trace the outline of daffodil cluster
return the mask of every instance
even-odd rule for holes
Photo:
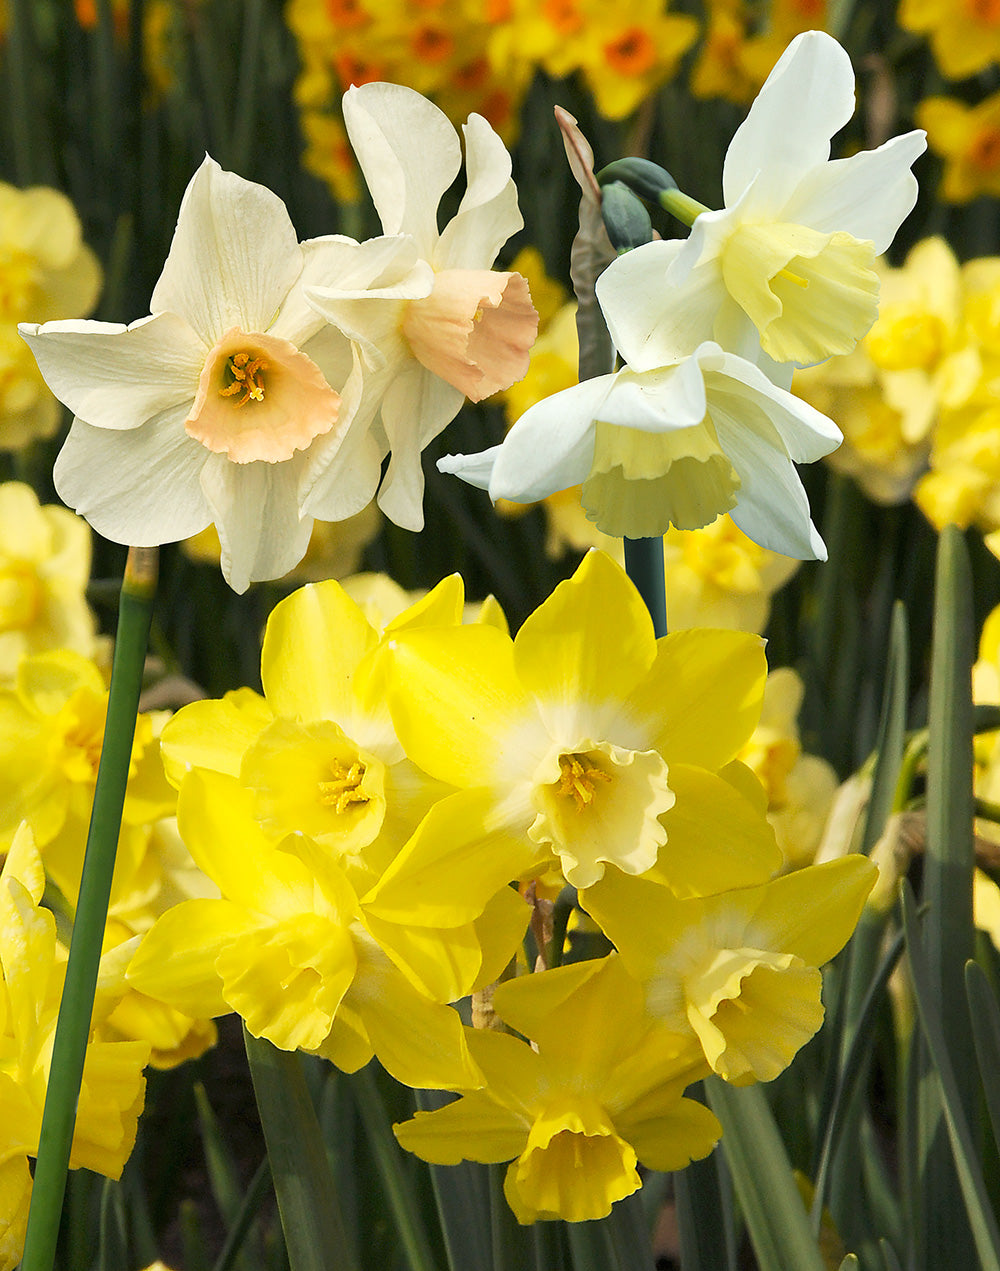
[[[814,30],[796,38],[779,60],[731,143],[723,167],[724,208],[712,212],[672,187],[664,173],[658,200],[692,226],[687,240],[653,241],[620,255],[597,280],[597,297],[623,367],[553,395],[522,414],[501,445],[476,455],[446,456],[438,466],[500,497],[523,503],[581,483],[583,508],[599,529],[611,535],[639,538],[704,526],[726,511],[740,529],[762,546],[798,558],[825,558],[825,547],[813,524],[795,463],[812,461],[834,450],[842,438],[836,424],[789,393],[792,370],[853,349],[877,318],[879,279],[873,265],[915,203],[917,186],[909,167],[925,148],[924,134],[915,131],[842,160],[830,160],[831,138],[854,114],[854,76],[849,57],[834,39]]]
[[[160,745],[169,778],[178,787],[178,829],[196,864],[218,889],[170,907],[146,933],[126,971],[128,985],[196,1019],[237,1011],[252,1034],[325,1057],[350,1073],[374,1056],[403,1083],[459,1091],[460,1099],[397,1128],[402,1143],[430,1161],[510,1161],[505,1192],[519,1220],[598,1218],[642,1184],[637,1165],[674,1170],[710,1151],[720,1132],[713,1116],[683,1092],[710,1071],[739,1084],[776,1077],[822,1022],[821,968],[849,938],[875,872],[857,856],[785,876],[762,785],[741,759],[758,722],[767,674],[760,637],[735,631],[691,630],[656,639],[644,601],[619,565],[593,551],[511,637],[495,606],[464,622],[462,583],[453,576],[388,620],[372,622],[338,582],[311,584],[279,603],[268,622],[262,650],[262,695],[246,689],[184,707],[163,726]],[[552,895],[570,887],[616,951],[567,966],[551,927]],[[467,1027],[456,1005],[471,994],[508,1031]],[[529,921],[537,970],[521,954]]]
[[[485,119],[473,114],[465,126],[466,191],[450,224],[438,229],[438,203],[463,166],[462,147],[446,116],[418,93],[396,84],[371,84],[348,91],[343,108],[347,129],[386,233],[363,243],[335,235],[299,243],[283,203],[270,191],[225,171],[207,157],[186,189],[168,259],[151,296],[150,315],[129,326],[77,321],[20,324],[51,390],[76,416],[55,468],[56,490],[101,533],[119,543],[150,546],[192,536],[214,523],[220,540],[222,569],[234,590],[287,573],[306,553],[314,518],[339,522],[367,507],[380,485],[382,459],[391,457],[378,497],[383,512],[413,531],[423,526],[421,452],[455,415],[466,396],[476,401],[513,383],[524,371],[538,322],[524,278],[491,270],[501,246],[521,225],[509,154]]]

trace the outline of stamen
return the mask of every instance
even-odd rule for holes
[[[368,797],[360,788],[366,770],[360,760],[353,761],[349,769],[336,760],[331,763],[330,768],[333,779],[328,781],[321,781],[318,786],[321,802],[331,806],[339,813],[345,813],[353,803],[363,804],[369,801]]]
[[[611,776],[596,765],[592,763],[584,755],[559,755],[561,776],[555,793],[573,798],[579,812],[594,801],[595,794],[595,782],[611,783]]]
[[[232,356],[227,363],[227,369],[233,377],[232,382],[226,387],[219,390],[219,394],[224,397],[230,397],[242,392],[243,396],[233,404],[240,408],[252,399],[261,403],[264,399],[264,387],[262,373],[270,368],[263,358],[252,356],[249,352],[241,351]]]
[[[781,277],[803,288],[808,288],[808,280],[786,269],[781,269],[776,276]]]

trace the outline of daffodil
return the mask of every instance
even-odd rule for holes
[[[885,251],[917,199],[917,183],[909,168],[925,148],[924,134],[916,130],[843,160],[830,161],[830,140],[854,112],[854,75],[848,55],[831,36],[812,30],[794,39],[773,69],[728,148],[723,171],[724,208],[695,215],[689,238],[681,243],[654,242],[638,250],[646,277],[645,291],[634,298],[638,309],[648,294],[666,291],[661,303],[672,304],[673,288],[692,280],[691,308],[677,319],[701,322],[709,311],[716,339],[728,349],[742,350],[756,328],[764,352],[777,363],[809,364],[850,350],[876,320],[879,282],[873,268],[874,258]]]
[[[250,582],[285,574],[305,553],[313,520],[299,506],[307,486],[317,515],[333,521],[359,511],[375,493],[381,454],[360,411],[362,373],[349,343],[304,302],[304,286],[338,278],[343,285],[363,288],[392,269],[405,278],[412,268],[406,241],[374,240],[363,247],[348,240],[320,239],[300,244],[281,200],[266,189],[227,172],[207,157],[187,187],[167,262],[151,296],[151,315],[129,326],[70,321],[20,326],[51,389],[77,416],[55,466],[55,487],[104,536],[126,544],[153,545],[189,537],[215,522],[222,545],[222,570],[235,591],[244,591]]]
[[[944,159],[945,165],[939,193],[943,200],[954,203],[965,203],[982,195],[996,196],[1000,191],[1000,93],[994,93],[972,106],[956,98],[941,96],[926,98],[916,107],[916,119],[926,129],[930,148]]]
[[[644,1014],[641,990],[614,956],[515,979],[496,988],[493,1005],[502,1019],[532,1041],[532,1046],[504,1032],[467,1030],[469,1048],[486,1077],[486,1087],[433,1112],[423,1112],[393,1129],[401,1145],[427,1161],[452,1165],[464,1160],[494,1163],[510,1160],[503,1191],[520,1223],[559,1218],[576,1223],[607,1216],[614,1202],[636,1192],[643,1184],[636,1165],[673,1171],[707,1155],[721,1134],[717,1120],[706,1107],[682,1096],[686,1086],[706,1072],[697,1054],[683,1039],[651,1026]]]
[[[485,625],[398,631],[390,636],[389,702],[398,736],[411,759],[440,780],[485,794],[490,808],[483,831],[504,827],[524,845],[508,867],[521,878],[542,873],[554,862],[573,886],[590,886],[607,872],[641,874],[651,870],[681,894],[700,894],[769,877],[781,862],[756,795],[745,786],[746,770],[730,764],[755,724],[766,669],[759,637],[724,631],[680,632],[656,641],[646,606],[622,569],[600,552],[589,553],[571,580],[564,581],[522,626],[515,639]]]
[[[466,1047],[459,1015],[448,1005],[474,988],[485,960],[472,920],[486,909],[498,887],[491,878],[480,888],[468,871],[451,870],[448,885],[427,898],[410,891],[407,874],[411,861],[421,866],[425,844],[434,856],[461,841],[461,826],[478,812],[463,792],[435,806],[392,871],[410,901],[402,921],[369,913],[365,896],[358,895],[336,857],[304,833],[273,842],[255,818],[253,793],[228,774],[201,770],[187,774],[179,794],[178,819],[181,835],[199,866],[219,886],[221,898],[190,899],[168,910],[143,940],[127,972],[132,986],[196,1018],[238,1011],[251,1032],[286,1050],[300,1048],[320,1053],[346,1071],[355,1071],[375,1054],[389,1071],[406,1084],[447,1088],[475,1087],[481,1079]],[[493,925],[503,929],[504,950],[493,956],[485,974],[495,977],[511,955],[526,926],[527,906],[507,887],[491,910]]]
[[[686,340],[670,313],[669,294],[661,288],[652,317],[642,306],[644,295],[631,289],[642,282],[641,249],[621,257],[600,277],[598,294],[617,343],[629,365],[614,374],[597,377],[541,401],[523,414],[500,445],[476,455],[443,457],[437,467],[489,491],[490,497],[528,503],[582,483],[582,503],[589,519],[605,534],[634,538],[662,536],[668,528],[699,529],[729,511],[734,523],[762,547],[801,559],[826,558],[825,546],[810,518],[808,500],[792,461],[810,462],[834,450],[842,438],[834,423],[774,383],[755,365],[707,340],[686,353],[677,351]]]
[[[711,1069],[724,1079],[739,1085],[774,1079],[819,1028],[823,1018],[820,969],[850,938],[878,872],[869,859],[855,855],[824,864],[810,866],[759,885],[723,891],[713,896],[679,898],[656,884],[608,871],[601,882],[581,895],[581,903],[615,944],[628,971],[643,985],[647,1012],[672,1030],[698,1040]]]
[[[538,320],[525,281],[519,274],[495,272],[491,268],[503,243],[522,226],[509,154],[486,120],[474,113],[465,125],[467,187],[455,217],[439,232],[438,204],[461,170],[462,152],[455,130],[439,109],[412,90],[400,85],[375,83],[349,89],[342,102],[346,126],[386,234],[404,236],[417,254],[413,285],[387,286],[362,292],[335,282],[309,285],[306,295],[318,312],[357,342],[366,360],[391,458],[379,495],[379,506],[397,524],[417,531],[423,526],[421,452],[456,415],[465,397],[475,402],[509,386],[525,374]],[[305,512],[312,513],[317,499],[306,486]]]

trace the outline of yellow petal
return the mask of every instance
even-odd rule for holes
[[[527,1136],[527,1125],[513,1112],[501,1106],[486,1093],[473,1092],[435,1111],[418,1111],[411,1120],[392,1127],[401,1146],[428,1162],[452,1166],[466,1159],[484,1163],[498,1163],[515,1157],[523,1150]]]
[[[166,1003],[194,1018],[208,1018],[226,1014],[232,1009],[223,995],[221,978],[215,966],[218,953],[244,932],[254,928],[254,922],[237,907],[225,901],[195,899],[175,906],[162,915],[143,939],[127,971],[128,982],[139,991]]]
[[[165,724],[161,738],[161,754],[168,777],[178,788],[188,768],[201,767],[238,776],[243,755],[259,734],[272,720],[273,716],[264,698],[246,687],[226,694],[220,701],[209,700],[192,703],[182,708]]]

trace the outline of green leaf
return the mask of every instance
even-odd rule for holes
[[[288,1254],[291,1271],[358,1271],[358,1265],[346,1236],[330,1165],[298,1054],[279,1050],[264,1038],[254,1038],[244,1027],[244,1037]]]
[[[978,1064],[995,1142],[1000,1149],[1000,1008],[986,974],[977,962],[971,961],[965,967],[966,985]]]
[[[904,882],[901,899],[904,925],[914,993],[921,1025],[940,1085],[941,1106],[950,1141],[961,1194],[978,1257],[976,1264],[982,1271],[1000,1271],[1000,1235],[983,1179],[964,1103],[962,1099],[945,1035],[942,1017],[936,1010],[931,969],[919,931],[912,892],[908,882]],[[946,1258],[931,1264],[935,1266],[948,1265]],[[972,1266],[972,1260],[960,1265]]]
[[[490,1234],[491,1227],[488,1167],[465,1161],[455,1166],[429,1166],[430,1174],[446,1249],[450,1271],[493,1271]],[[413,1093],[417,1108],[426,1111],[434,1110],[451,1100],[449,1096],[440,1092],[417,1090]]]
[[[120,1186],[115,1180],[105,1178],[102,1190],[100,1215],[98,1271],[119,1271],[128,1264],[124,1206]]]
[[[268,1160],[265,1156],[256,1170],[245,1195],[231,1223],[226,1241],[213,1267],[213,1271],[231,1271],[236,1265],[245,1240],[260,1212],[262,1204],[272,1187],[272,1182]]]
[[[683,1271],[737,1271],[737,1245],[733,1221],[732,1184],[723,1151],[717,1147],[703,1160],[695,1161],[673,1175],[674,1189]],[[703,1100],[704,1091],[700,1084],[687,1092],[688,1096]]]
[[[737,1089],[712,1076],[705,1084],[709,1104],[723,1126],[722,1142],[733,1179],[733,1185],[748,1228],[761,1271],[826,1271],[818,1244],[812,1232],[782,1139],[763,1090],[757,1085]]]

